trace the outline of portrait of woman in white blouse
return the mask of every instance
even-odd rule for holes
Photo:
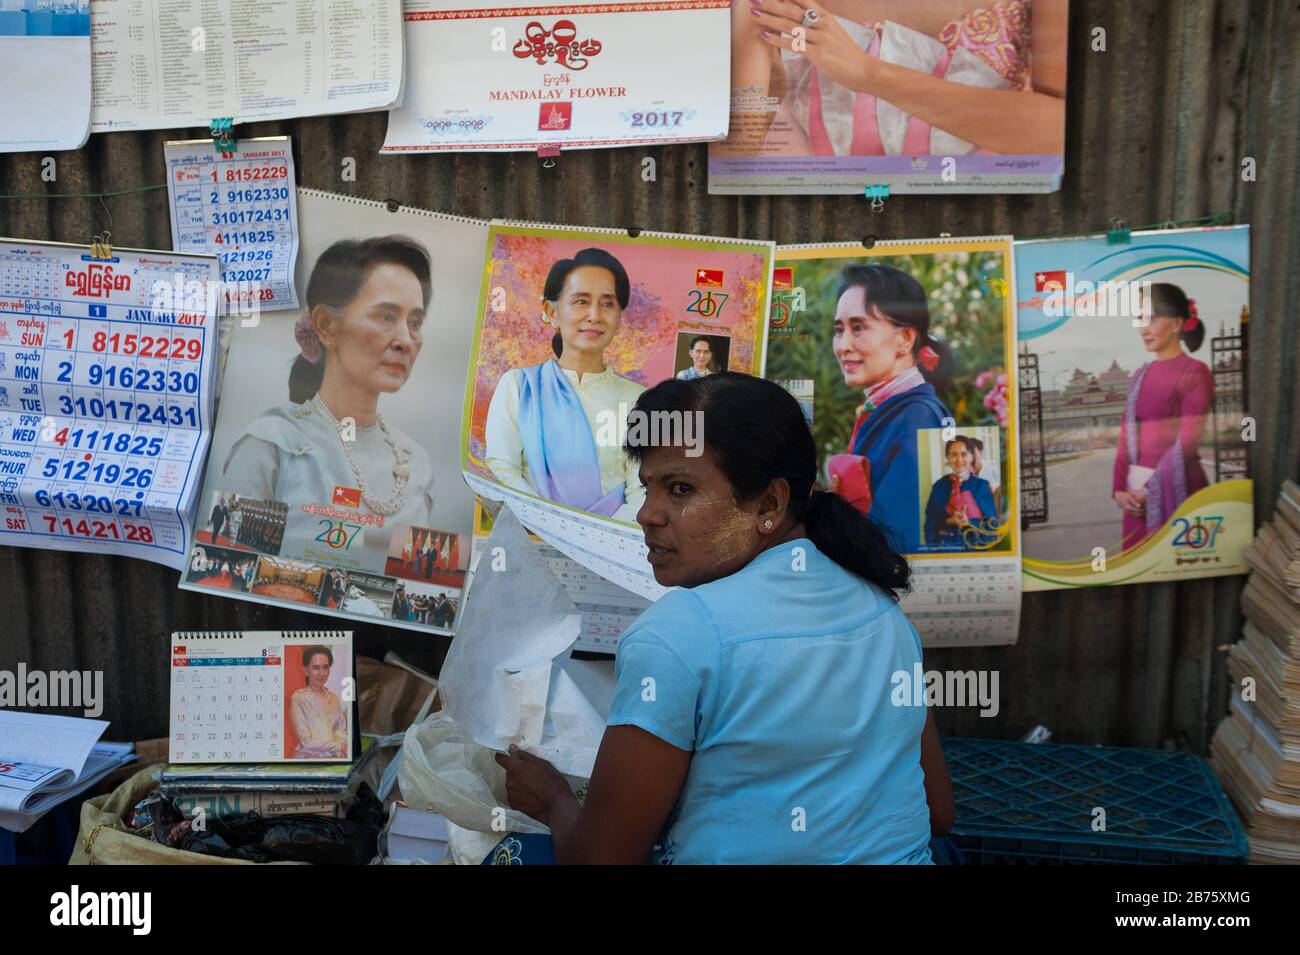
[[[234,444],[223,466],[222,488],[253,499],[331,505],[336,487],[360,490],[360,510],[383,517],[383,525],[429,526],[433,501],[432,467],[427,452],[405,433],[388,423],[380,410],[382,396],[400,391],[414,375],[422,344],[422,330],[432,293],[430,259],[424,248],[404,235],[338,241],[323,252],[313,267],[305,296],[307,308],[293,327],[299,351],[289,375],[289,403],[269,409],[253,421]]]
[[[617,334],[630,297],[630,280],[620,260],[601,248],[589,248],[551,265],[541,297],[542,322],[553,331],[552,346],[555,357],[536,365],[508,370],[498,382],[489,406],[485,430],[486,464],[498,480],[513,488],[589,512],[632,524],[645,496],[635,470],[623,452],[621,426],[644,386],[620,374],[606,362],[605,351]]]

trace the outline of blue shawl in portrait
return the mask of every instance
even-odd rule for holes
[[[607,493],[603,493],[598,455],[594,437],[579,396],[556,361],[552,359],[538,365],[521,368],[517,418],[526,461],[538,494],[550,500],[607,517],[612,516],[624,502],[625,485],[621,483]]]

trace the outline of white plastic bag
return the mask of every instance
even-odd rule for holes
[[[530,833],[548,833],[548,827],[507,806],[505,771],[495,761],[493,751],[476,743],[460,730],[447,714],[439,712],[408,728],[401,754],[398,778],[404,801],[412,807],[435,811],[457,826],[483,833],[496,833],[499,840],[509,832]]]

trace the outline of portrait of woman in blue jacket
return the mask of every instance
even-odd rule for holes
[[[936,390],[950,382],[954,363],[948,346],[930,336],[931,320],[927,294],[922,285],[904,271],[884,264],[852,265],[843,270],[834,320],[833,350],[846,385],[863,390],[865,400],[858,413],[846,456],[831,469],[829,488],[892,531],[899,553],[916,553],[922,544],[917,429],[941,428],[955,423]],[[869,497],[854,490],[869,486]]]
[[[997,540],[998,534],[998,513],[991,486],[988,481],[976,475],[972,469],[977,455],[974,440],[964,435],[958,435],[945,443],[945,456],[950,471],[934,483],[928,499],[925,515],[925,543],[928,549],[958,550],[979,549],[981,542]]]

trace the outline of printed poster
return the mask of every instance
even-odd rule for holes
[[[92,96],[90,18],[89,0],[8,0],[0,4],[0,63],[4,64],[4,96],[0,101],[0,152],[75,150],[84,145],[90,134]]]
[[[408,68],[403,103],[391,111],[383,153],[459,150],[488,151],[599,147],[719,140],[727,134],[727,94],[730,32],[727,0],[639,0],[635,2],[579,1],[532,7],[509,0],[485,0],[473,5],[443,0],[406,0],[403,6]]]
[[[955,3],[876,3],[869,0],[734,0],[729,138],[710,147],[709,192],[717,194],[861,194],[869,187],[887,193],[1028,193],[1057,191],[1064,166],[1068,0],[967,0]]]
[[[1011,237],[878,242],[869,250],[858,244],[778,247],[765,374],[799,398],[811,422],[825,486],[884,527],[912,567],[912,589],[901,604],[927,646],[1011,644],[1017,639],[1020,604],[1020,548],[1016,381],[1009,373],[1015,357],[1015,315],[1010,294],[1013,262]]]
[[[1019,322],[1025,589],[1030,590],[1143,582],[1247,573],[1243,550],[1254,537],[1253,495],[1248,453],[1251,436],[1245,374],[1248,349],[1250,263],[1248,226],[1132,233],[1130,241],[1111,245],[1104,236],[1016,243]]]
[[[404,79],[400,0],[297,0],[293,2],[194,2],[190,0],[91,0],[90,23],[94,63],[92,130],[98,132],[208,126],[213,119],[232,118],[237,124],[389,108],[399,99]]]
[[[415,630],[450,633],[459,608],[469,556],[474,497],[464,483],[454,450],[460,437],[458,415],[470,348],[487,223],[412,209],[390,212],[384,204],[299,189],[298,205],[302,228],[297,281],[303,308],[262,314],[257,325],[235,327],[214,440],[182,587],[352,619],[366,619]]]
[[[622,451],[628,415],[642,391],[672,376],[690,377],[701,362],[707,370],[762,374],[773,243],[645,232],[634,238],[625,232],[494,221],[488,238],[464,406],[462,460],[466,482],[482,497],[507,502],[525,526],[573,560],[625,590],[653,601],[667,591],[654,580],[636,513],[645,499],[636,468]]]

